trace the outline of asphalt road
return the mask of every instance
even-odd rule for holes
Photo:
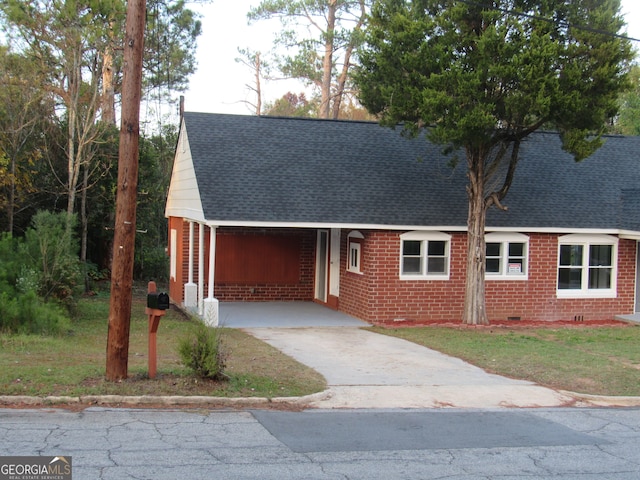
[[[267,410],[200,410],[114,409],[93,407],[77,412],[58,409],[0,409],[0,456],[72,456],[74,480],[253,479],[439,479],[458,480],[481,479],[638,479],[640,475],[640,408],[568,408],[476,410],[460,409],[400,410],[309,410],[298,412]]]

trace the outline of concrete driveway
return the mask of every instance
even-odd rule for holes
[[[490,374],[461,360],[403,340],[362,330],[368,324],[358,319],[311,302],[266,302],[224,303],[220,303],[220,324],[227,327],[241,328],[322,374],[327,380],[328,390],[310,400],[310,406],[321,408],[421,408],[444,407],[487,408],[496,407],[545,407],[571,404],[574,399],[553,390],[531,383]]]

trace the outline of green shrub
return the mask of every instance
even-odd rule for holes
[[[21,293],[12,298],[5,293],[0,295],[0,331],[5,333],[22,334],[59,335],[69,331],[71,327],[70,321],[64,310],[54,303],[46,303],[32,291],[25,293]]]
[[[10,295],[14,295],[16,282],[20,274],[23,263],[19,261],[20,257],[18,254],[18,240],[13,238],[9,233],[0,233],[0,293],[6,293]]]
[[[68,306],[72,306],[72,294],[79,279],[74,272],[78,271],[79,262],[74,253],[73,241],[64,234],[64,216],[43,212],[34,216],[33,227],[27,232],[26,239],[15,238],[7,234],[0,235],[0,332],[45,335],[56,335],[66,333],[70,327],[68,313],[57,302],[61,302]]]
[[[36,293],[45,300],[54,299],[71,307],[74,301],[74,295],[80,292],[82,287],[82,271],[81,264],[78,258],[78,241],[73,234],[73,230],[66,227],[67,217],[66,213],[53,213],[45,211],[40,211],[32,217],[32,227],[27,230],[24,241],[21,248],[26,269],[22,271],[24,280],[29,284],[37,283]],[[72,228],[75,223],[75,216],[71,223]]]
[[[161,282],[165,282],[169,280],[169,259],[164,246],[148,246],[136,243],[134,266],[134,278],[141,280],[148,280],[152,279]]]
[[[195,374],[203,378],[218,379],[224,378],[225,359],[221,347],[221,328],[209,328],[203,323],[200,322],[192,337],[181,340],[178,347],[179,354],[184,365],[194,371]]]

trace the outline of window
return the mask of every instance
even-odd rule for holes
[[[177,229],[171,229],[170,238],[170,279],[174,281],[177,279]]]
[[[558,273],[557,288],[558,296],[567,298],[576,297],[616,297],[616,287],[615,280],[616,276],[617,238],[604,235],[587,236],[583,235],[568,235],[559,238]]]
[[[349,233],[348,238],[348,248],[347,271],[354,273],[362,273],[361,266],[361,254],[362,244],[364,237],[360,232],[354,231]]]
[[[349,245],[349,258],[348,271],[356,273],[361,273],[360,266],[361,245],[359,243],[351,242]]]
[[[495,279],[526,280],[528,277],[527,261],[528,251],[528,236],[522,234],[512,233],[490,233],[485,235],[486,249],[486,279]]]
[[[438,232],[409,232],[401,235],[401,246],[400,275],[401,279],[449,279],[449,264],[450,236],[446,234]]]

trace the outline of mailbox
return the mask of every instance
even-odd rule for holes
[[[162,292],[160,293],[156,292],[152,292],[147,294],[147,307],[152,309],[165,310],[169,309],[170,305],[169,297],[167,293]]]

